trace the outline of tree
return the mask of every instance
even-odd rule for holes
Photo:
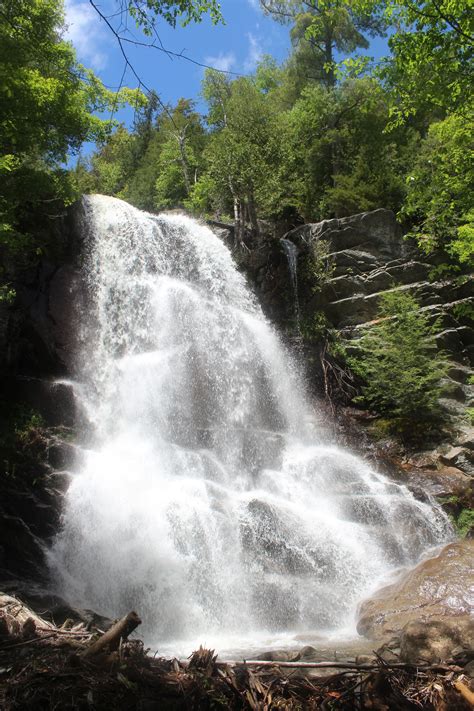
[[[394,99],[392,111],[393,122],[405,121],[411,115],[428,109],[438,111],[438,118],[443,118],[446,112],[459,112],[467,121],[472,110],[472,86],[474,75],[474,15],[471,0],[424,0],[416,2],[409,0],[391,0],[387,5],[387,17],[399,29],[388,39],[392,54],[383,71],[384,78],[391,85]]]
[[[222,208],[231,203],[235,221],[237,241],[242,243],[244,226],[247,222],[258,234],[257,207],[266,194],[270,192],[269,183],[272,177],[272,168],[277,159],[271,155],[273,143],[271,139],[274,132],[274,115],[264,93],[260,91],[252,79],[242,78],[225,85],[221,82],[211,85],[208,75],[205,89],[210,105],[209,120],[217,121],[206,152],[209,176],[218,193]]]
[[[336,85],[336,53],[349,55],[359,48],[367,49],[369,45],[366,35],[373,36],[384,33],[386,25],[381,11],[382,3],[357,0],[259,0],[263,9],[281,23],[292,23],[291,37],[294,50],[290,63],[291,74],[301,87],[302,78],[304,83],[311,81],[320,82],[330,89]]]
[[[472,197],[474,192],[474,143],[471,126],[461,117],[454,114],[444,120],[433,123],[430,127],[407,179],[407,197],[401,213],[404,218],[410,220],[413,226],[411,234],[415,237],[420,247],[424,252],[429,253],[442,248],[452,260],[468,265],[474,263],[474,206]]]
[[[158,18],[161,17],[174,28],[179,19],[183,27],[192,22],[200,22],[204,14],[209,13],[214,24],[222,20],[219,2],[215,0],[126,0],[125,3],[117,2],[119,14],[122,20],[125,13],[130,14],[136,21],[137,25],[142,27],[146,34],[152,35]]]
[[[435,340],[436,325],[430,325],[429,317],[421,311],[415,299],[405,292],[393,291],[382,295],[378,315],[378,321],[357,343],[359,354],[350,358],[349,363],[353,370],[363,378],[362,401],[378,413],[390,417],[396,427],[406,432],[415,429],[419,431],[441,417],[439,401],[443,388],[440,381],[447,371],[448,365],[437,350]]]
[[[183,205],[184,201],[189,197],[192,186],[198,181],[202,165],[202,156],[206,140],[200,117],[194,110],[194,105],[192,101],[181,98],[171,114],[162,114],[159,123],[158,130],[162,137],[163,142],[157,164],[157,176],[155,186],[155,208],[160,209]]]
[[[91,157],[91,174],[93,185],[93,191],[102,193],[107,195],[120,196],[126,188],[127,180],[132,170],[133,163],[132,154],[132,145],[134,138],[124,126],[120,125],[106,140],[99,145],[99,150]]]
[[[316,85],[306,87],[294,105],[281,120],[282,144],[282,156],[280,166],[280,181],[284,186],[284,191],[305,221],[314,221],[334,216],[338,217],[380,207],[400,209],[405,191],[405,174],[412,160],[413,150],[418,141],[418,134],[409,127],[400,127],[390,133],[384,131],[389,119],[389,105],[387,93],[376,79],[365,78],[345,81],[332,90]]]
[[[12,250],[25,256],[41,248],[41,231],[49,229],[51,219],[60,214],[64,204],[74,198],[74,185],[63,165],[69,152],[78,150],[84,140],[103,140],[111,123],[99,117],[96,112],[108,110],[132,98],[140,99],[141,94],[124,89],[118,94],[107,91],[95,76],[77,63],[73,48],[61,39],[63,16],[62,5],[55,0],[10,0],[2,4],[0,16],[0,240]]]

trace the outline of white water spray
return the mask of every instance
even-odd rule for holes
[[[337,630],[352,623],[357,602],[395,567],[416,561],[427,549],[449,536],[449,525],[441,511],[414,499],[405,487],[391,483],[358,458],[318,439],[295,367],[234,266],[229,251],[209,229],[184,216],[150,216],[110,197],[94,196],[86,199],[87,227],[83,268],[91,302],[80,327],[84,345],[78,369],[84,404],[96,431],[82,470],[75,475],[66,498],[63,527],[51,552],[51,565],[61,593],[71,601],[115,617],[135,608],[142,617],[148,642],[184,649],[186,640],[208,640],[219,636],[228,648],[231,638],[313,630]]]

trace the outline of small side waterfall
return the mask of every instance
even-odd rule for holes
[[[297,333],[300,333],[300,310],[298,290],[298,275],[297,271],[298,249],[296,245],[288,239],[282,238],[280,241],[287,258],[293,294],[293,299],[295,316],[296,328]]]
[[[297,631],[351,629],[358,601],[399,565],[415,563],[428,549],[450,537],[450,525],[440,509],[415,499],[405,487],[392,483],[350,453],[320,438],[296,368],[237,271],[227,248],[209,229],[184,216],[151,216],[111,197],[93,196],[86,198],[87,218],[83,273],[91,302],[79,326],[83,347],[77,373],[84,405],[95,432],[85,456],[85,464],[75,475],[67,494],[63,525],[49,556],[58,590],[72,602],[114,616],[138,609],[148,643],[176,651],[191,651],[195,642],[213,642],[221,652],[245,637],[256,640]]]

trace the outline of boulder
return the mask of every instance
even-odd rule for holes
[[[429,663],[434,663],[448,660],[455,654],[461,651],[473,649],[474,641],[474,620],[463,619],[458,622],[450,620],[446,622],[439,620],[428,622],[417,620],[408,623],[403,629],[400,636],[400,661],[413,664],[422,662]]]
[[[427,493],[432,496],[452,496],[459,497],[468,493],[472,487],[472,479],[458,468],[450,466],[442,466],[438,468],[425,468],[411,469],[407,471],[407,485],[417,496],[419,491]]]
[[[469,449],[459,446],[450,448],[450,450],[440,455],[441,462],[450,466],[455,466],[470,476],[474,476],[474,452]]]
[[[359,633],[372,639],[385,639],[399,633],[409,623],[415,621],[426,623],[437,621],[455,625],[458,630],[471,623],[474,610],[474,539],[464,539],[445,546],[437,556],[423,561],[415,568],[404,575],[394,584],[382,588],[360,606],[357,629]]]

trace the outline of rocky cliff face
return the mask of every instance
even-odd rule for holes
[[[299,299],[302,310],[307,315],[318,310],[324,312],[330,324],[346,336],[355,337],[375,319],[380,295],[391,290],[408,291],[417,297],[423,310],[441,321],[443,328],[438,336],[439,345],[454,355],[458,361],[467,366],[474,361],[474,322],[465,315],[468,307],[474,308],[474,294],[472,275],[467,275],[462,279],[433,279],[431,275],[437,265],[437,257],[427,258],[411,243],[404,241],[401,228],[397,223],[393,212],[382,208],[371,212],[299,226],[288,233],[284,237],[298,247]],[[254,242],[250,250],[240,254],[240,259],[269,315],[279,321],[291,319],[293,311],[291,303],[293,296],[285,253],[278,239],[266,236]],[[230,241],[231,233],[221,232]]]
[[[468,305],[474,306],[472,280],[434,280],[430,278],[437,261],[424,259],[416,248],[403,240],[401,230],[392,211],[380,209],[376,211],[299,227],[285,236],[299,246],[302,254],[311,260],[324,259],[327,265],[328,276],[318,294],[306,301],[308,309],[323,309],[333,326],[348,336],[355,336],[375,319],[380,295],[388,291],[409,291],[418,299],[422,309],[441,321],[443,327],[438,336],[438,344],[467,365],[474,357],[474,332],[471,324],[462,315]]]
[[[72,386],[68,380],[72,375],[77,336],[77,314],[83,303],[83,286],[79,275],[80,245],[81,231],[74,227],[81,219],[81,205],[77,204],[64,221],[58,233],[57,253],[31,267],[20,269],[6,265],[9,278],[16,292],[14,304],[0,303],[0,367],[1,401],[0,452],[4,470],[0,479],[0,579],[3,589],[13,591],[32,590],[46,581],[45,545],[57,531],[60,521],[61,498],[69,480],[69,474],[79,450],[73,444],[80,422]]]
[[[299,226],[284,236],[297,247],[298,297],[304,336],[304,326],[317,314],[323,314],[330,327],[336,328],[344,338],[356,338],[374,323],[381,295],[389,291],[408,291],[418,299],[422,309],[441,325],[437,338],[438,346],[448,353],[453,362],[449,375],[450,395],[445,405],[454,414],[462,414],[474,401],[474,392],[468,381],[474,360],[474,294],[472,274],[466,274],[461,278],[432,279],[432,275],[437,265],[436,257],[428,259],[412,244],[404,240],[401,229],[391,211],[380,209],[376,211]],[[269,317],[288,329],[295,328],[294,291],[282,242],[274,237],[263,237],[256,241],[247,252],[240,253],[239,258]],[[222,233],[227,239],[231,239],[231,233]]]

